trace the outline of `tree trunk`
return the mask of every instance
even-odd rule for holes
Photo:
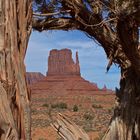
[[[3,140],[20,140],[18,139],[26,140],[30,140],[30,106],[29,95],[26,84],[25,77],[25,72],[24,59],[31,30],[32,11],[31,10],[32,6],[31,4],[31,0],[0,0],[0,97],[0,139]]]
[[[121,73],[120,90],[116,90],[116,96],[117,94],[116,102],[116,106],[114,111],[114,115],[113,117],[109,128],[108,131],[103,139],[106,140],[140,140],[140,77],[136,76],[135,72],[130,68],[126,70],[122,70]]]

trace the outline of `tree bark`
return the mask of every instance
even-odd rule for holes
[[[114,111],[114,115],[112,119],[111,123],[107,132],[103,140],[140,140],[140,88],[139,83],[140,85],[140,79],[136,74],[132,68],[131,68],[124,70],[122,68],[121,72],[122,76],[121,77],[120,86],[120,90],[116,90],[116,96],[117,94],[116,102],[116,106]]]
[[[65,140],[90,140],[89,136],[88,136],[84,130],[78,126],[73,122],[69,120],[70,119],[66,117],[59,113],[59,114],[56,119],[56,120],[52,125],[52,126],[59,135],[60,136]]]
[[[32,11],[31,10],[31,0],[0,0],[0,97],[0,139],[3,140],[17,140],[21,139],[24,140],[30,140],[30,108],[29,91],[28,93],[25,77],[25,72],[24,59],[31,30]]]

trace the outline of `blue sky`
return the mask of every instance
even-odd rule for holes
[[[31,36],[30,39],[28,48],[25,60],[26,68],[27,71],[32,72],[40,72],[44,74],[45,76],[47,69],[47,64],[49,52],[52,49],[57,49],[68,48],[72,50],[73,54],[73,58],[75,58],[75,52],[78,51],[81,70],[81,74],[85,79],[91,81],[89,82],[94,82],[98,84],[99,88],[102,88],[105,83],[108,88],[114,89],[119,86],[119,80],[120,78],[119,69],[117,66],[113,65],[108,73],[106,73],[106,68],[108,61],[102,47],[89,38],[83,33],[78,31],[68,31],[70,32],[62,31],[53,31],[43,32],[41,33],[33,31]]]

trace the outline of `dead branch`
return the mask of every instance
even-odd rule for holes
[[[34,29],[39,30],[37,31],[50,30],[56,30],[54,29],[61,30],[71,30],[76,29],[75,22],[72,20],[68,18],[61,18],[55,19],[56,18],[45,21],[47,20],[39,20],[33,19],[33,25]]]
[[[52,125],[55,130],[60,136],[66,140],[90,140],[88,136],[85,131],[78,126],[73,122],[71,121],[65,116],[61,114],[59,114],[55,123],[52,124]]]
[[[60,11],[53,13],[43,13],[45,14],[37,13],[33,13],[34,16],[52,16],[65,13],[65,14],[70,12],[72,10],[67,10],[65,11]]]

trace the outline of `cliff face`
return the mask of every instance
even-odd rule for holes
[[[78,56],[78,52],[76,52],[76,63],[74,62],[72,58],[72,54],[71,50],[67,49],[58,50],[54,49],[55,50],[51,50],[50,53],[48,60],[48,69],[47,76],[61,76],[61,75],[66,76],[79,75],[80,77],[80,69]]]
[[[40,81],[45,79],[45,76],[39,72],[26,72],[26,80],[28,84],[33,84]]]
[[[98,89],[97,85],[93,84],[81,77],[80,70],[79,60],[78,56],[78,52],[76,52],[76,59],[75,57],[76,63],[72,58],[72,54],[71,50],[67,49],[63,49],[61,50],[51,50],[49,55],[48,62],[48,71],[45,80],[41,81],[37,83],[32,86],[32,90],[35,90],[35,92],[42,90],[41,92],[49,93],[53,93],[55,92],[56,94],[63,93],[69,94],[76,93],[86,93],[87,91],[90,92],[97,91]]]
[[[97,84],[93,83],[91,83],[80,76],[80,68],[78,56],[78,52],[76,52],[76,62],[74,62],[72,58],[72,54],[71,50],[67,49],[63,49],[61,50],[54,50],[50,51],[50,54],[48,60],[48,69],[47,76],[45,77],[38,73],[32,73],[28,74],[27,79],[28,83],[34,83],[31,85],[32,93],[37,93],[54,94],[69,94],[67,95],[76,94],[81,94],[86,95],[87,93],[89,94],[93,94],[97,91],[99,91]]]

